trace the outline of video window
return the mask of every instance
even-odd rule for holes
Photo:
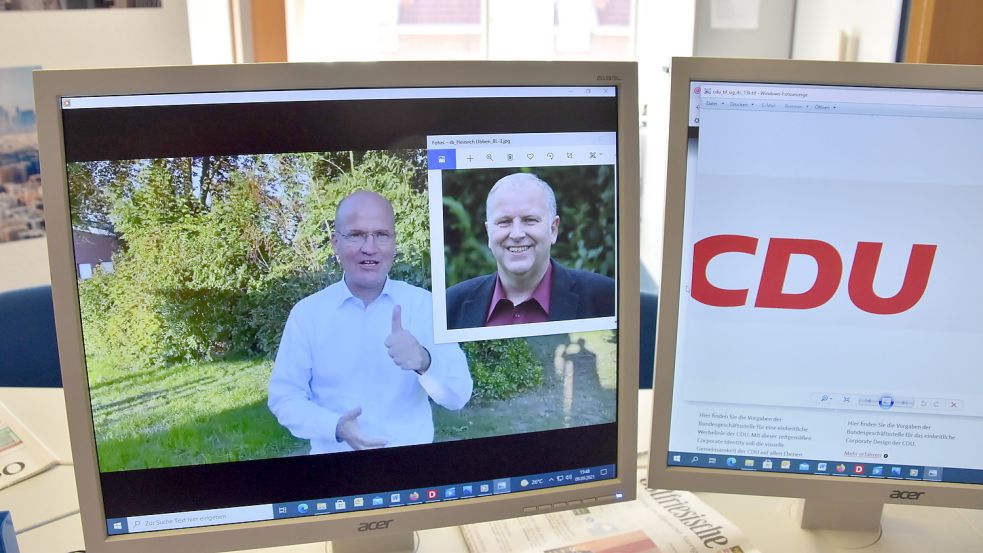
[[[564,329],[505,339],[439,340],[433,294],[439,294],[432,271],[434,257],[446,260],[448,286],[495,270],[494,257],[484,250],[483,227],[467,228],[463,219],[444,216],[442,245],[433,243],[431,190],[426,149],[317,152],[73,162],[67,166],[76,259],[96,260],[78,278],[85,355],[100,470],[110,472],[267,459],[500,436],[609,423],[615,421],[617,346],[615,329]],[[556,266],[614,277],[613,167],[588,166],[466,171],[445,176],[443,196],[480,222],[489,186],[509,173],[524,172],[549,181],[555,190],[562,242],[551,249]],[[598,187],[607,207],[574,199],[590,186]]]

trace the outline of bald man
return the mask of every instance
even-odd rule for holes
[[[472,381],[464,354],[457,344],[434,344],[431,292],[388,277],[394,258],[396,236],[393,209],[389,201],[375,192],[357,191],[340,201],[330,242],[345,274],[342,280],[298,302],[288,316],[269,384],[269,407],[282,425],[297,437],[310,440],[312,454],[428,443],[433,441],[434,431],[430,399],[451,410],[461,409],[471,397]]]
[[[446,289],[447,323],[449,329],[507,325],[614,316],[615,284],[612,278],[590,272],[566,268],[551,258],[551,247],[557,240],[560,222],[553,190],[545,181],[530,173],[515,173],[502,178],[491,188],[486,201],[486,229],[489,247],[496,261],[497,272],[461,282]]]

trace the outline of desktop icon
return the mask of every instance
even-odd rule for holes
[[[392,493],[390,498],[390,502],[393,503],[397,503],[401,502],[401,494],[399,493]]]
[[[335,509],[338,510],[343,510],[347,509],[347,504],[345,500],[343,499],[337,499],[335,503]]]
[[[302,514],[306,513],[309,511],[309,507],[306,503],[302,503],[297,506],[297,511]]]
[[[428,500],[433,500],[438,498],[438,491],[435,489],[431,489],[426,491]]]
[[[780,468],[784,470],[787,470],[791,468],[791,461],[787,460],[783,460],[780,464]]]
[[[836,465],[835,470],[838,473],[843,473],[847,470],[845,464],[841,463]]]
[[[762,461],[762,466],[761,464],[762,469],[764,469],[769,470],[773,468],[773,463],[770,459],[766,459]]]
[[[376,496],[372,498],[372,505],[375,506],[380,506],[384,504],[384,498],[380,496]]]
[[[493,481],[494,493],[506,493],[510,491],[510,479],[497,479]]]
[[[462,488],[462,495],[473,495],[473,486],[471,485],[463,485]]]
[[[732,467],[736,466],[737,462],[736,458],[732,457],[728,457],[726,461],[727,466]]]
[[[892,466],[890,469],[890,473],[892,477],[901,477],[902,473],[902,468],[897,466]]]
[[[411,502],[415,502],[419,500],[421,496],[418,492],[414,491],[408,494],[408,500]]]
[[[810,470],[810,463],[806,462],[800,462],[798,466],[798,470],[801,472],[806,472]]]
[[[817,463],[817,471],[822,472],[828,471],[827,470],[827,463],[825,462],[821,462]]]
[[[317,511],[322,511],[327,510],[327,503],[325,502],[317,502],[315,507]]]
[[[456,496],[456,487],[450,487],[445,489],[444,497],[447,498],[455,498]]]
[[[865,473],[865,469],[864,465],[860,464],[855,464],[853,468],[853,473],[857,475],[861,475]]]
[[[874,476],[883,476],[884,474],[884,467],[882,466],[874,466],[871,470],[871,475]]]

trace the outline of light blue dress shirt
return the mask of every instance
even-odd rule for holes
[[[367,437],[387,440],[386,447],[431,443],[434,437],[432,412],[428,398],[449,409],[458,410],[470,400],[473,385],[464,353],[456,343],[434,344],[431,292],[404,282],[388,279],[379,297],[367,305],[352,295],[343,279],[296,303],[288,317],[270,380],[268,405],[281,424],[297,437],[311,440],[311,453],[351,451],[349,444],[336,440],[335,432],[340,416],[360,405],[362,413],[358,420],[360,431]],[[398,367],[390,357],[384,343],[392,328],[392,311],[396,304],[401,306],[402,324],[431,355],[431,365],[423,375]]]

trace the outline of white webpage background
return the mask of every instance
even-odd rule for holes
[[[977,283],[983,271],[983,234],[977,221],[983,209],[983,159],[977,148],[983,138],[983,120],[791,113],[703,109],[697,156],[691,156],[686,216],[672,449],[725,451],[741,442],[707,447],[694,429],[702,412],[723,410],[728,414],[779,416],[788,425],[806,429],[788,452],[806,457],[874,459],[889,453],[892,462],[983,468],[977,430],[983,375],[978,368],[983,351],[983,290]],[[844,264],[840,287],[829,303],[809,310],[754,308],[754,301],[769,238],[819,239],[836,247]],[[891,297],[899,290],[913,243],[938,245],[926,292],[912,309],[895,315],[873,315],[854,307],[846,291],[857,241],[884,243],[873,290],[882,297]],[[747,306],[722,308],[707,306],[689,297],[694,242],[720,233],[752,236],[759,240],[755,256],[733,253],[716,256],[707,267],[707,279],[718,288],[749,289]],[[889,395],[902,398],[956,400],[958,409],[883,408],[821,404],[818,399],[824,392],[848,397]],[[808,256],[792,256],[784,292],[804,292],[816,278],[816,263]],[[896,435],[897,424],[918,424],[912,436]],[[879,436],[849,434],[848,429],[880,430]],[[770,449],[747,454],[778,455]]]

